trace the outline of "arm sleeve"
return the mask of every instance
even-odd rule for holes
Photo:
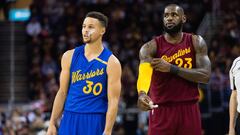
[[[153,71],[153,68],[152,68],[150,63],[141,63],[139,66],[139,73],[137,83],[137,87],[138,93],[142,91],[146,93],[147,94],[149,90],[151,82],[152,75]]]

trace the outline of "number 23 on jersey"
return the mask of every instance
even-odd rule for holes
[[[182,67],[191,69],[192,67],[192,58],[178,58],[175,60],[175,64],[179,67]]]

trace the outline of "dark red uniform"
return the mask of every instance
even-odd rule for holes
[[[149,135],[201,135],[201,125],[200,112],[198,106],[198,100],[199,96],[197,83],[191,82],[176,75],[169,73],[165,73],[157,71],[153,71],[152,79],[150,89],[150,96],[154,103],[159,105],[159,107],[151,111],[150,110],[149,131]],[[155,38],[157,45],[157,53],[156,57],[161,58],[172,64],[176,65],[180,67],[187,68],[191,69],[196,67],[195,56],[195,50],[192,41],[192,35],[184,32],[182,40],[179,44],[174,44],[168,43],[165,39],[163,35]]]

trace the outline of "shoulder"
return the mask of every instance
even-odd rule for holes
[[[120,62],[117,57],[112,54],[109,58],[107,66],[107,72],[110,73],[108,72],[112,70],[117,71],[121,71],[121,66]]]
[[[236,58],[235,58],[233,62],[233,63],[240,62],[240,56]]]
[[[202,36],[198,35],[192,34],[192,40],[193,44],[198,45],[198,44],[202,44],[204,42],[205,42],[205,41]],[[207,43],[205,43],[205,44],[206,44]]]
[[[232,73],[233,75],[235,75],[237,74],[240,73],[240,57],[237,58],[233,61],[232,66],[231,66],[230,73]],[[240,74],[239,75],[240,75]]]
[[[105,47],[103,48],[107,51],[105,51],[105,55],[109,57],[110,58],[112,54],[112,52],[109,48]]]
[[[112,54],[109,58],[108,65],[119,65],[120,66],[121,65],[120,62],[117,57]]]
[[[232,68],[232,71],[235,67],[239,68],[240,66],[240,56],[236,58],[235,58],[232,64],[231,70]]]
[[[156,43],[156,38],[153,39],[145,43],[143,43],[145,44],[141,47],[146,49],[151,48],[156,48],[157,42]]]
[[[207,45],[205,41],[202,36],[198,35],[196,35],[192,34],[192,42],[196,52],[203,51],[207,51]]]
[[[63,66],[71,67],[70,66],[73,54],[75,49],[71,49],[73,50],[69,50],[64,53],[62,57],[61,64]]]
[[[63,54],[62,59],[67,59],[71,58],[75,50],[76,49],[72,49],[67,51]]]
[[[163,37],[164,39],[164,34],[160,35],[159,35],[153,38],[153,40],[157,41],[156,42],[162,39]]]
[[[140,59],[149,59],[149,57],[154,57],[156,55],[157,51],[157,44],[155,39],[153,39],[149,41],[144,44],[141,48],[139,54]]]

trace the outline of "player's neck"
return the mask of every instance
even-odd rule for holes
[[[177,44],[181,42],[183,37],[183,32],[179,32],[174,34],[165,33],[164,36],[165,40],[166,38],[166,41],[172,44]]]
[[[91,43],[87,43],[85,49],[86,52],[89,53],[97,54],[102,52],[103,49],[102,40],[98,40],[96,41]]]

